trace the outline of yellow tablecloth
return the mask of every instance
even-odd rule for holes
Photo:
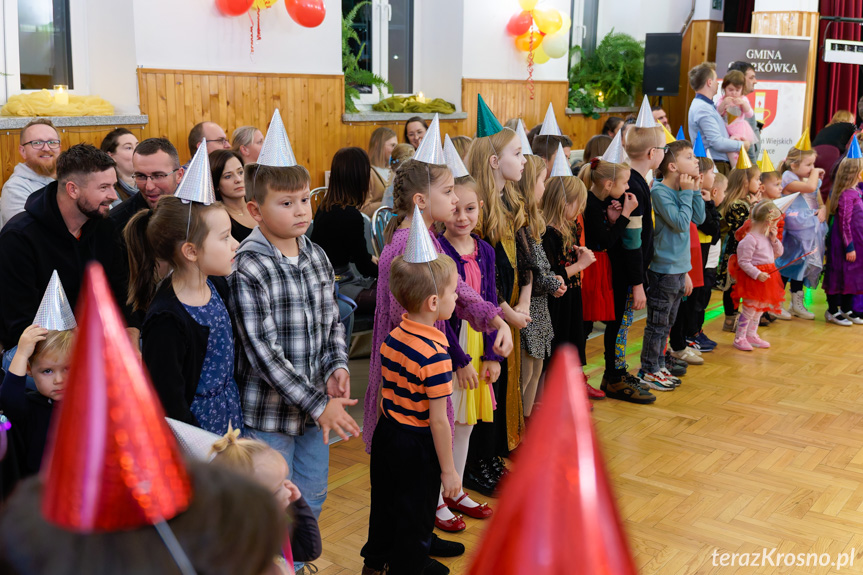
[[[7,102],[0,110],[0,115],[5,116],[101,116],[114,114],[114,109],[112,105],[98,96],[83,96],[69,95],[69,102],[66,106],[55,103],[52,93],[44,89],[36,92],[15,95],[9,98]]]

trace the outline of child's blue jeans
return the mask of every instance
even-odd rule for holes
[[[648,284],[646,289],[647,309],[646,325],[644,331],[641,358],[642,369],[648,373],[655,373],[665,367],[664,349],[677,313],[685,288],[685,273],[675,274],[661,274],[648,270],[647,274]]]

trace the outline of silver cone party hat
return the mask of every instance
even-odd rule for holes
[[[622,130],[619,130],[614,137],[611,143],[604,154],[600,157],[603,161],[620,164],[626,162],[628,158],[624,150],[622,143]]]
[[[290,167],[298,165],[278,109],[275,109],[256,164],[277,167]]]
[[[534,155],[527,136],[523,120],[519,118],[518,121],[516,132],[521,144],[522,150],[522,155]]]
[[[77,325],[73,312],[59,277],[58,272],[54,270],[44,294],[33,323],[43,328],[54,331],[63,331],[75,329]]]
[[[450,138],[448,134],[445,137],[444,150],[445,162],[451,171],[454,178],[460,178],[470,175]]]
[[[165,418],[176,438],[184,454],[197,461],[209,462],[212,458],[211,450],[214,443],[220,439],[220,436],[216,434],[186,423],[181,421],[166,417]]]
[[[772,201],[779,209],[783,214],[787,209],[801,193],[797,192],[796,192]]]
[[[652,128],[657,127],[658,124],[654,118],[647,96],[644,96],[643,102],[638,114],[635,126],[639,128]]]
[[[438,256],[431,239],[429,231],[426,227],[419,207],[415,205],[408,239],[403,256],[404,261],[411,263],[425,263],[436,260]]]
[[[174,195],[185,202],[195,202],[206,205],[210,205],[216,201],[214,189],[207,151],[206,139],[203,139],[198,147],[196,152],[183,175],[182,179]]]
[[[559,143],[551,173],[549,177],[556,177],[573,176],[571,168],[567,160],[561,144]]]
[[[441,165],[446,164],[446,161],[441,144],[441,139],[438,114],[436,113],[426,133],[420,143],[412,159],[418,161],[428,164],[434,164]]]
[[[552,104],[550,103],[540,131],[538,135],[546,135],[561,136],[562,133],[557,123]]]

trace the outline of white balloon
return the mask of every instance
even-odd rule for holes
[[[569,47],[569,31],[560,30],[554,34],[548,35],[543,39],[542,46],[546,54],[551,58],[559,58],[563,57],[568,53]]]

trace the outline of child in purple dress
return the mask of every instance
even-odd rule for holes
[[[861,191],[861,171],[863,171],[863,159],[844,158],[839,164],[828,204],[828,213],[832,221],[827,240],[827,263],[824,279],[824,289],[827,295],[828,309],[824,316],[827,322],[845,326],[856,324],[863,324],[863,319],[853,311],[853,299],[855,295],[863,294],[863,259],[856,256],[857,247],[863,245],[863,191]]]

